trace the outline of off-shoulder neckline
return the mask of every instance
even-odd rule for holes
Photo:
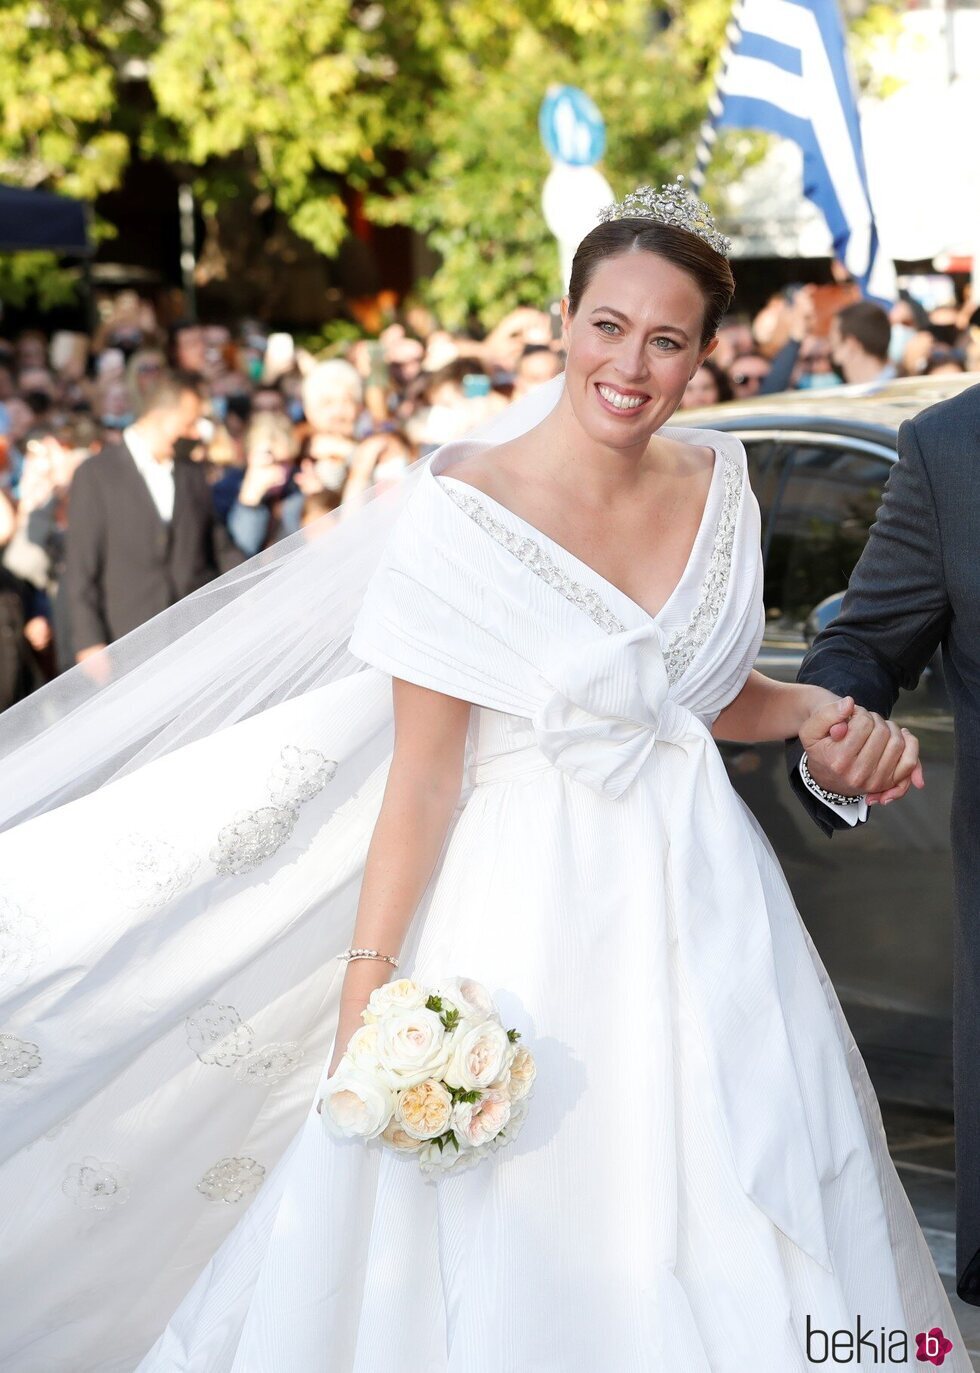
[[[717,443],[709,441],[702,446],[711,447],[714,457],[711,479],[698,528],[683,569],[674,587],[658,610],[652,612],[542,529],[472,484],[461,479],[440,473],[430,462],[428,472],[444,497],[450,499],[448,491],[443,490],[443,483],[452,483],[464,493],[492,508],[507,520],[511,521],[532,537],[556,551],[567,564],[600,585],[651,623],[659,624],[668,613],[687,584],[700,560],[699,555],[705,541],[713,537],[711,532],[719,516],[719,490],[724,490],[723,474],[727,455]],[[457,447],[466,448],[465,439]]]

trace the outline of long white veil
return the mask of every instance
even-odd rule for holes
[[[335,959],[351,939],[363,864],[384,787],[392,740],[391,678],[351,656],[347,645],[367,584],[430,456],[415,463],[399,486],[321,520],[205,587],[105,650],[98,681],[88,664],[79,665],[0,717],[0,1291],[0,1366],[24,1373],[111,1373],[134,1368],[193,1281],[289,1146],[310,1109],[335,1039],[342,965]],[[564,381],[558,377],[467,436],[492,446],[535,426],[557,403]],[[402,955],[409,960],[418,932],[412,929]]]
[[[0,829],[46,811],[169,752],[264,709],[345,676],[359,666],[346,651],[352,624],[386,539],[431,454],[411,465],[400,483],[379,496],[373,491],[282,541],[210,583],[108,647],[97,663],[77,666],[0,715]],[[536,426],[555,405],[565,382],[560,375],[466,436],[492,446]]]

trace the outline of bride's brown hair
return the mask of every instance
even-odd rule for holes
[[[714,337],[723,318],[729,309],[735,289],[735,280],[728,260],[697,235],[685,229],[648,218],[626,217],[600,224],[584,237],[574,255],[568,290],[569,310],[573,314],[577,311],[581,298],[602,261],[635,251],[646,251],[657,254],[689,274],[701,290],[705,303],[701,342],[702,348]]]

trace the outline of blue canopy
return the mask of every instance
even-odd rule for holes
[[[88,232],[87,208],[84,203],[54,193],[0,185],[0,251],[47,250],[74,256],[90,256],[94,250]]]

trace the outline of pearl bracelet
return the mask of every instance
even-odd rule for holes
[[[816,783],[809,771],[807,753],[804,751],[800,763],[800,773],[806,787],[814,794],[827,803],[846,806],[858,804],[863,798],[859,795],[849,795],[826,790]]]
[[[340,960],[349,962],[359,958],[371,958],[389,962],[392,966],[397,967],[398,963],[396,958],[380,953],[377,949],[351,948],[336,957]]]

